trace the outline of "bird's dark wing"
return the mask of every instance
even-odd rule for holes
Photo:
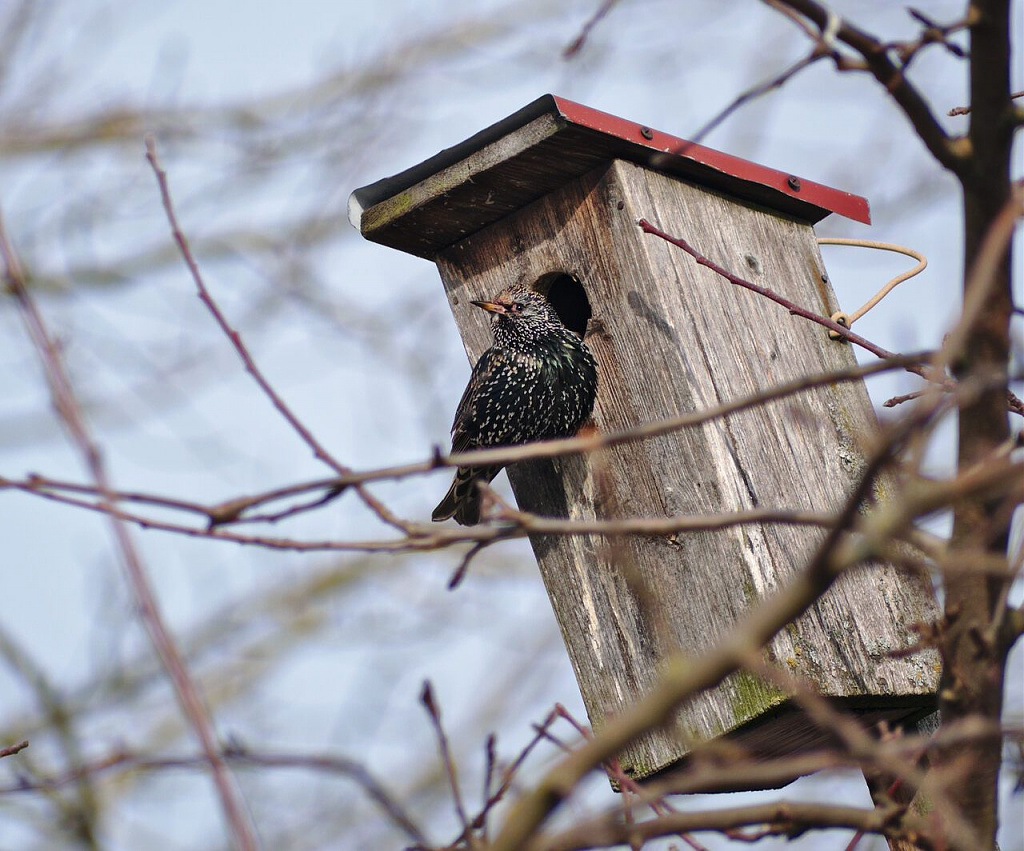
[[[457,408],[452,427],[452,452],[457,453],[471,448],[477,431],[473,421],[474,403],[486,378],[492,371],[500,357],[496,355],[494,348],[489,348],[480,358],[474,367],[469,381]]]

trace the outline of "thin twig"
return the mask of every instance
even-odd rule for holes
[[[126,491],[116,493],[118,501],[147,504],[199,514],[216,526],[229,525],[231,516],[239,517],[246,509],[309,492],[342,488],[358,483],[399,479],[448,467],[513,463],[524,460],[555,457],[578,452],[591,452],[610,447],[646,440],[688,428],[826,385],[845,383],[927,361],[926,352],[894,357],[891,361],[855,366],[785,382],[734,401],[724,402],[706,409],[635,426],[621,431],[604,433],[593,430],[588,435],[502,448],[482,449],[445,456],[439,453],[422,462],[347,473],[343,475],[285,486],[252,496],[235,498],[212,506],[157,495]],[[53,491],[63,491],[96,494],[95,485],[65,482],[35,474],[23,480],[0,478],[0,487],[9,487],[86,508],[96,508],[89,503],[66,498]],[[223,530],[192,530],[161,522],[155,518],[133,517],[140,525],[193,534],[243,541],[223,534]],[[439,528],[425,524],[422,528],[425,533]],[[413,526],[410,531],[417,532],[420,527]],[[452,540],[468,540],[461,537]]]
[[[785,308],[789,313],[810,320],[838,334],[844,339],[865,349],[880,358],[889,360],[897,356],[891,352],[859,335],[831,319],[812,312],[768,288],[755,284],[732,273],[696,250],[685,239],[668,234],[642,217],[637,223],[644,232],[658,237],[680,248],[692,257],[696,263],[709,269],[736,286],[742,287],[765,297]],[[907,369],[921,375],[923,367],[912,365]]]
[[[437,739],[442,761],[452,794],[454,806],[462,827],[463,835],[471,846],[475,844],[469,820],[464,805],[458,780],[456,767],[451,752],[448,739],[441,721],[440,710],[435,699],[430,681],[426,680],[421,693],[421,701],[426,709],[431,720]]]
[[[706,267],[731,283],[768,298],[786,309],[792,314],[819,324],[850,343],[857,345],[885,360],[897,358],[896,354],[870,341],[828,317],[822,316],[804,308],[772,290],[753,283],[732,273],[700,253],[683,238],[673,236],[661,230],[642,217],[637,223],[643,231],[658,237],[680,248],[692,257],[697,264]],[[949,393],[956,382],[935,366],[912,363],[905,366],[906,370],[940,386]],[[1011,390],[1006,390],[1007,409],[1024,417],[1024,403]],[[1019,199],[1007,206],[1007,213],[1003,226],[1012,230],[1013,223],[1019,215],[1017,208],[1021,203]],[[1001,229],[997,237],[1002,237]]]
[[[196,286],[199,297],[237,352],[245,369],[252,377],[276,409],[311,450],[316,458],[332,468],[341,476],[351,472],[349,468],[342,464],[324,447],[284,401],[258,367],[243,341],[239,332],[232,327],[207,287],[192,252],[188,241],[179,225],[170,192],[167,176],[158,157],[154,137],[146,136],[146,156],[156,177],[165,213],[175,242]],[[405,532],[409,524],[401,520],[359,483],[354,486],[361,499],[384,523]]]
[[[961,116],[970,114],[971,110],[971,106],[960,106],[950,109],[946,114],[951,117]],[[1024,97],[1024,91],[1012,92],[1009,99],[1013,100]]]
[[[584,24],[580,32],[564,50],[562,56],[566,59],[572,58],[581,50],[594,27],[606,17],[619,0],[604,0],[595,12]]]
[[[0,758],[7,757],[16,754],[29,747],[29,742],[25,740],[17,744],[1,748],[0,749]]]
[[[461,584],[468,570],[471,561],[477,555],[488,545],[488,542],[478,542],[471,547],[463,557],[450,578],[447,586],[449,590],[454,590]]]
[[[883,407],[887,408],[891,408],[907,402],[915,400],[922,397],[929,390],[923,389],[906,394],[895,396],[888,399],[883,403]]]
[[[486,841],[488,833],[487,826],[487,817],[489,813],[487,805],[492,793],[492,785],[497,764],[496,749],[496,735],[492,733],[487,736],[485,747],[485,767],[482,792],[482,799],[484,803],[484,808],[473,824],[480,830],[482,838]]]
[[[498,789],[489,793],[490,781],[485,785],[488,791],[480,811],[470,824],[469,828],[460,835],[452,845],[456,846],[461,842],[468,840],[469,830],[476,829],[485,830],[488,816],[492,809],[500,802],[511,787],[518,772],[530,754],[540,742],[548,739],[550,726],[562,716],[558,711],[558,704],[540,724],[534,724],[534,736],[523,748],[512,762],[503,770]],[[492,745],[490,736],[488,742],[488,760],[493,759],[490,752]]]
[[[694,144],[699,144],[715,129],[731,115],[747,103],[780,88],[794,76],[819,60],[828,57],[828,53],[815,48],[811,53],[796,62],[772,79],[752,87],[742,93],[690,137],[689,141]]]

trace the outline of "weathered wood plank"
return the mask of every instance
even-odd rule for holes
[[[737,399],[798,377],[853,365],[850,346],[829,340],[824,330],[743,289],[732,286],[671,245],[643,234],[635,223],[642,216],[681,236],[722,265],[828,316],[837,308],[810,226],[618,160],[478,232],[436,258],[468,351],[474,360],[491,343],[487,324],[468,300],[489,297],[514,281],[531,284],[551,272],[568,272],[584,283],[593,313],[588,341],[599,363],[601,384],[594,419],[599,428],[610,431]],[[595,537],[531,539],[594,727],[642,694],[656,676],[659,661],[679,647],[697,655],[730,629],[744,612],[778,588],[803,565],[824,533],[810,527],[755,525],[724,530],[612,543]],[[521,465],[509,472],[520,507],[537,513],[580,518],[714,513],[764,506],[817,511],[837,511],[864,466],[862,446],[876,426],[864,385],[850,382],[782,400],[702,426],[604,452],[600,456]],[[930,706],[937,681],[937,660],[929,653],[894,660],[888,653],[911,642],[908,626],[935,614],[931,591],[885,564],[845,576],[813,610],[774,639],[765,655],[811,682],[821,692],[878,717],[901,718]],[[740,674],[685,706],[673,727],[653,734],[621,756],[625,769],[642,778],[678,761],[694,743],[734,731],[761,752],[788,752],[820,742],[820,736],[786,700],[786,695],[749,674]]]

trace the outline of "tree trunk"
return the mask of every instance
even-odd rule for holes
[[[967,500],[955,510],[952,546],[964,555],[946,580],[946,627],[943,641],[944,671],[939,703],[945,725],[973,715],[998,724],[1002,708],[1006,657],[1011,643],[998,627],[1007,578],[970,573],[971,551],[1003,556],[1007,547],[1011,513],[1001,501]],[[980,0],[969,5],[969,13],[978,16],[970,28],[971,92],[970,161],[961,175],[964,192],[965,247],[965,303],[971,296],[971,273],[993,224],[1010,198],[1011,101],[1009,95],[1009,3],[1005,0]],[[975,287],[985,288],[984,304],[953,367],[958,379],[985,378],[1006,373],[1009,357],[1009,327],[1011,312],[1011,249],[1008,241],[1001,254],[994,276],[972,281]],[[964,818],[994,845],[997,825],[997,781],[1002,747],[997,739],[939,753],[935,767],[949,771],[948,782],[955,783]],[[981,390],[960,408],[958,466],[961,471],[986,459],[1010,437],[1005,383],[998,382]],[[969,778],[964,778],[961,759],[966,761]]]

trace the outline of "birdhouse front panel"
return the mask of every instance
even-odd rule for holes
[[[474,362],[493,342],[486,317],[473,304],[512,286],[530,286],[551,296],[568,326],[586,327],[586,341],[598,362],[599,383],[593,425],[612,433],[749,397],[788,381],[855,365],[849,345],[832,341],[821,328],[699,266],[677,247],[642,232],[636,221],[644,217],[729,269],[827,317],[837,308],[810,224],[630,162],[615,159],[446,248],[435,258],[469,356]],[[877,426],[863,383],[847,381],[792,395],[688,428],[581,456],[517,464],[508,472],[520,508],[542,515],[580,520],[670,519],[765,509],[790,509],[792,522],[750,523],[697,532],[626,537],[533,535],[531,541],[592,721],[596,728],[652,686],[662,661],[680,651],[697,656],[728,632],[745,613],[787,583],[807,562],[825,534],[818,520],[839,510],[863,469],[864,450]],[[893,652],[912,643],[909,627],[936,614],[930,589],[888,565],[876,565],[843,577],[815,608],[772,641],[764,657],[808,681],[821,693],[876,718],[899,719],[922,713],[933,704],[939,665],[930,653],[895,659]],[[760,753],[787,753],[818,743],[821,736],[779,688],[744,672],[683,706],[672,725],[635,744],[620,758],[625,771],[642,778],[668,767],[699,743],[729,732]],[[875,498],[886,498],[884,478]]]

